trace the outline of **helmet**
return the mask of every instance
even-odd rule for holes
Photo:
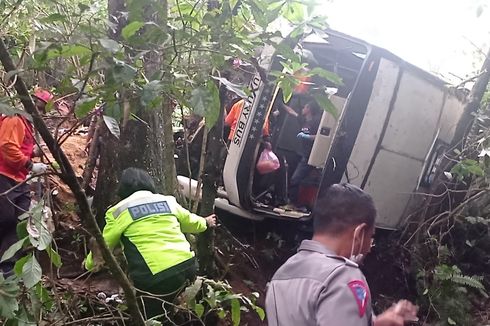
[[[53,99],[54,97],[54,95],[50,92],[46,90],[39,88],[37,88],[34,93],[33,96],[34,96],[45,103],[46,103]]]

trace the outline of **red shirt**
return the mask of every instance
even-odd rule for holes
[[[7,116],[5,117],[0,117],[0,174],[1,174],[18,182],[24,181],[29,171],[26,166],[32,155],[34,146],[33,127],[24,117],[18,116]]]

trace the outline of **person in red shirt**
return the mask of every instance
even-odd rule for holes
[[[230,127],[230,131],[228,137],[229,142],[233,139],[238,121],[240,117],[244,104],[244,100],[242,99],[237,102],[232,106],[225,119],[225,124]],[[269,132],[269,123],[268,116],[265,120],[262,133],[264,137],[269,137],[270,133]]]
[[[17,240],[16,228],[19,216],[29,210],[30,202],[30,193],[29,188],[25,181],[29,172],[36,174],[42,173],[47,170],[47,166],[43,163],[33,163],[30,159],[40,152],[34,150],[35,142],[33,125],[23,115],[0,116],[0,195],[0,242],[0,258]],[[42,92],[36,91],[34,101],[38,110],[42,113],[45,111],[46,99],[51,99],[52,95],[48,98],[45,90]],[[7,276],[12,272],[16,256],[0,263],[0,272]]]

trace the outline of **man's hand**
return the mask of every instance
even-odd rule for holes
[[[298,117],[299,115],[298,113],[294,111],[295,110],[290,107],[284,104],[282,106],[286,111],[289,114],[295,117]]]
[[[216,220],[216,216],[217,215],[213,214],[207,217],[205,217],[206,222],[209,227],[216,227],[217,222]]]
[[[404,326],[404,319],[399,315],[395,313],[394,309],[391,309],[391,308],[376,317],[374,321],[374,326]]]
[[[395,311],[395,313],[402,317],[405,321],[411,321],[413,322],[418,321],[417,312],[418,314],[418,307],[411,303],[410,301],[406,300],[401,300],[391,308]]]
[[[49,166],[43,163],[33,163],[31,170],[34,174],[40,174],[46,172]]]
[[[412,321],[418,321],[417,312],[418,314],[418,307],[414,305],[410,302],[406,300],[401,300],[390,308],[376,318],[374,322],[374,326],[403,326],[405,322]]]

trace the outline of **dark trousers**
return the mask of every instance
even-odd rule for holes
[[[308,165],[308,158],[302,157],[301,161],[298,164],[291,178],[289,190],[289,197],[291,202],[296,205],[298,204],[299,190],[300,185],[303,180],[307,177],[314,168],[313,166]]]
[[[18,217],[29,210],[30,202],[30,197],[29,186],[26,184],[22,184],[4,196],[0,196],[0,257],[18,240],[16,229],[18,221]],[[17,182],[0,174],[0,193],[4,193],[18,184]],[[0,263],[0,270],[7,274],[11,271],[18,257],[14,256],[14,257],[4,262]]]
[[[190,282],[194,281],[196,276],[196,260],[192,258],[154,275],[152,275],[133,277],[133,282],[136,288],[145,292],[149,292],[168,302],[172,302]],[[143,301],[146,318],[150,318],[155,316],[165,314],[165,308],[168,312],[172,307],[164,306],[162,300],[158,300],[157,298],[149,298],[145,297],[142,301]],[[139,292],[141,295],[148,296],[148,294]]]

